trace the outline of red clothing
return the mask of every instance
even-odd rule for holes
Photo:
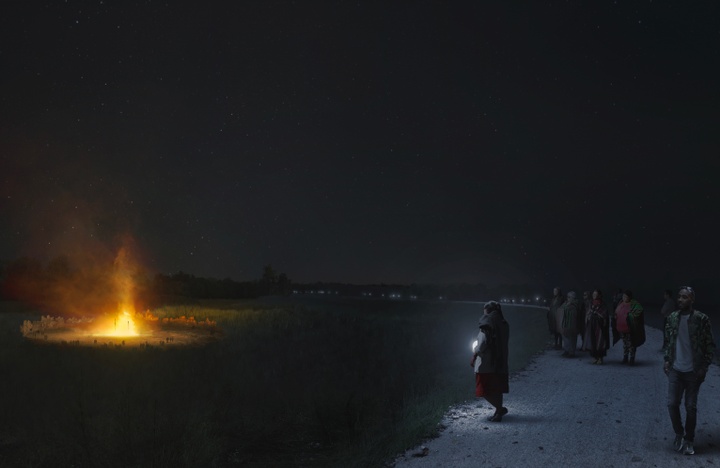
[[[475,373],[476,381],[476,396],[481,397],[488,395],[507,393],[509,392],[509,375],[506,373]]]
[[[628,325],[627,317],[631,309],[631,303],[621,302],[617,307],[615,312],[617,317],[616,326],[618,332],[623,333],[630,333],[630,329]]]

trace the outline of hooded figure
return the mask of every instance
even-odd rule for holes
[[[495,413],[488,419],[493,422],[500,422],[503,415],[507,414],[507,408],[503,407],[503,394],[509,392],[508,376],[509,372],[508,360],[509,326],[502,313],[501,305],[494,300],[485,304],[484,312],[479,321],[479,332],[477,338],[477,343],[473,348],[473,357],[470,364],[475,368],[476,382],[476,396],[483,397],[495,408]]]

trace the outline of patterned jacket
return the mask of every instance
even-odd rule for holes
[[[693,358],[694,370],[707,369],[712,362],[715,347],[710,320],[708,316],[697,310],[693,310],[688,320],[688,328]],[[680,311],[674,311],[668,316],[664,331],[665,337],[664,360],[670,363],[670,368],[674,364],[680,316]]]

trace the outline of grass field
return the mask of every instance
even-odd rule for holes
[[[481,310],[481,304],[409,302],[349,299],[275,299],[248,302],[207,302],[164,307],[151,311],[161,317],[192,316],[216,321],[225,336],[218,342],[196,347],[150,347],[122,349],[60,345],[40,345],[24,340],[19,332],[22,321],[36,319],[43,312],[12,303],[0,303],[0,430],[0,466],[186,467],[279,466],[382,466],[396,454],[433,434],[442,415],[450,405],[473,398],[474,380],[469,364],[471,344]],[[511,326],[511,372],[519,370],[548,343],[543,310],[506,307],[505,314]]]

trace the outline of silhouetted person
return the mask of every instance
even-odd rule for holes
[[[668,377],[668,408],[671,421],[676,436],[672,448],[687,455],[694,455],[694,438],[697,419],[697,398],[701,384],[704,380],[709,366],[712,362],[715,347],[710,320],[708,316],[694,309],[695,291],[690,286],[680,288],[677,302],[679,309],[670,314],[665,325],[664,370]],[[685,399],[686,419],[684,429],[679,408],[683,395]]]
[[[550,302],[547,318],[550,335],[552,336],[554,341],[553,344],[554,349],[561,349],[562,345],[562,338],[561,329],[562,317],[560,314],[559,310],[565,299],[560,288],[556,286],[553,290],[553,296]]]
[[[584,342],[584,349],[587,350],[594,359],[593,364],[601,365],[609,347],[609,333],[608,328],[609,320],[607,306],[603,300],[601,291],[597,289],[593,291],[591,302],[587,310],[585,319],[586,325],[586,330]]]
[[[485,398],[495,409],[494,414],[489,417],[489,421],[496,422],[502,421],[502,417],[509,411],[503,405],[503,394],[509,392],[509,374],[508,359],[509,325],[502,313],[501,305],[494,300],[484,304],[483,313],[479,321],[479,332],[477,336],[477,341],[473,348],[473,356],[470,365],[475,368],[476,384],[476,396]]]
[[[566,300],[561,307],[562,315],[562,337],[563,357],[574,357],[575,355],[577,344],[577,336],[578,330],[577,326],[578,312],[578,302],[574,291],[568,292]]]
[[[584,350],[586,326],[586,316],[587,312],[590,308],[592,300],[590,291],[584,291],[583,294],[582,300],[578,302],[578,308],[577,327],[578,333],[581,339],[581,344],[580,349]]]

